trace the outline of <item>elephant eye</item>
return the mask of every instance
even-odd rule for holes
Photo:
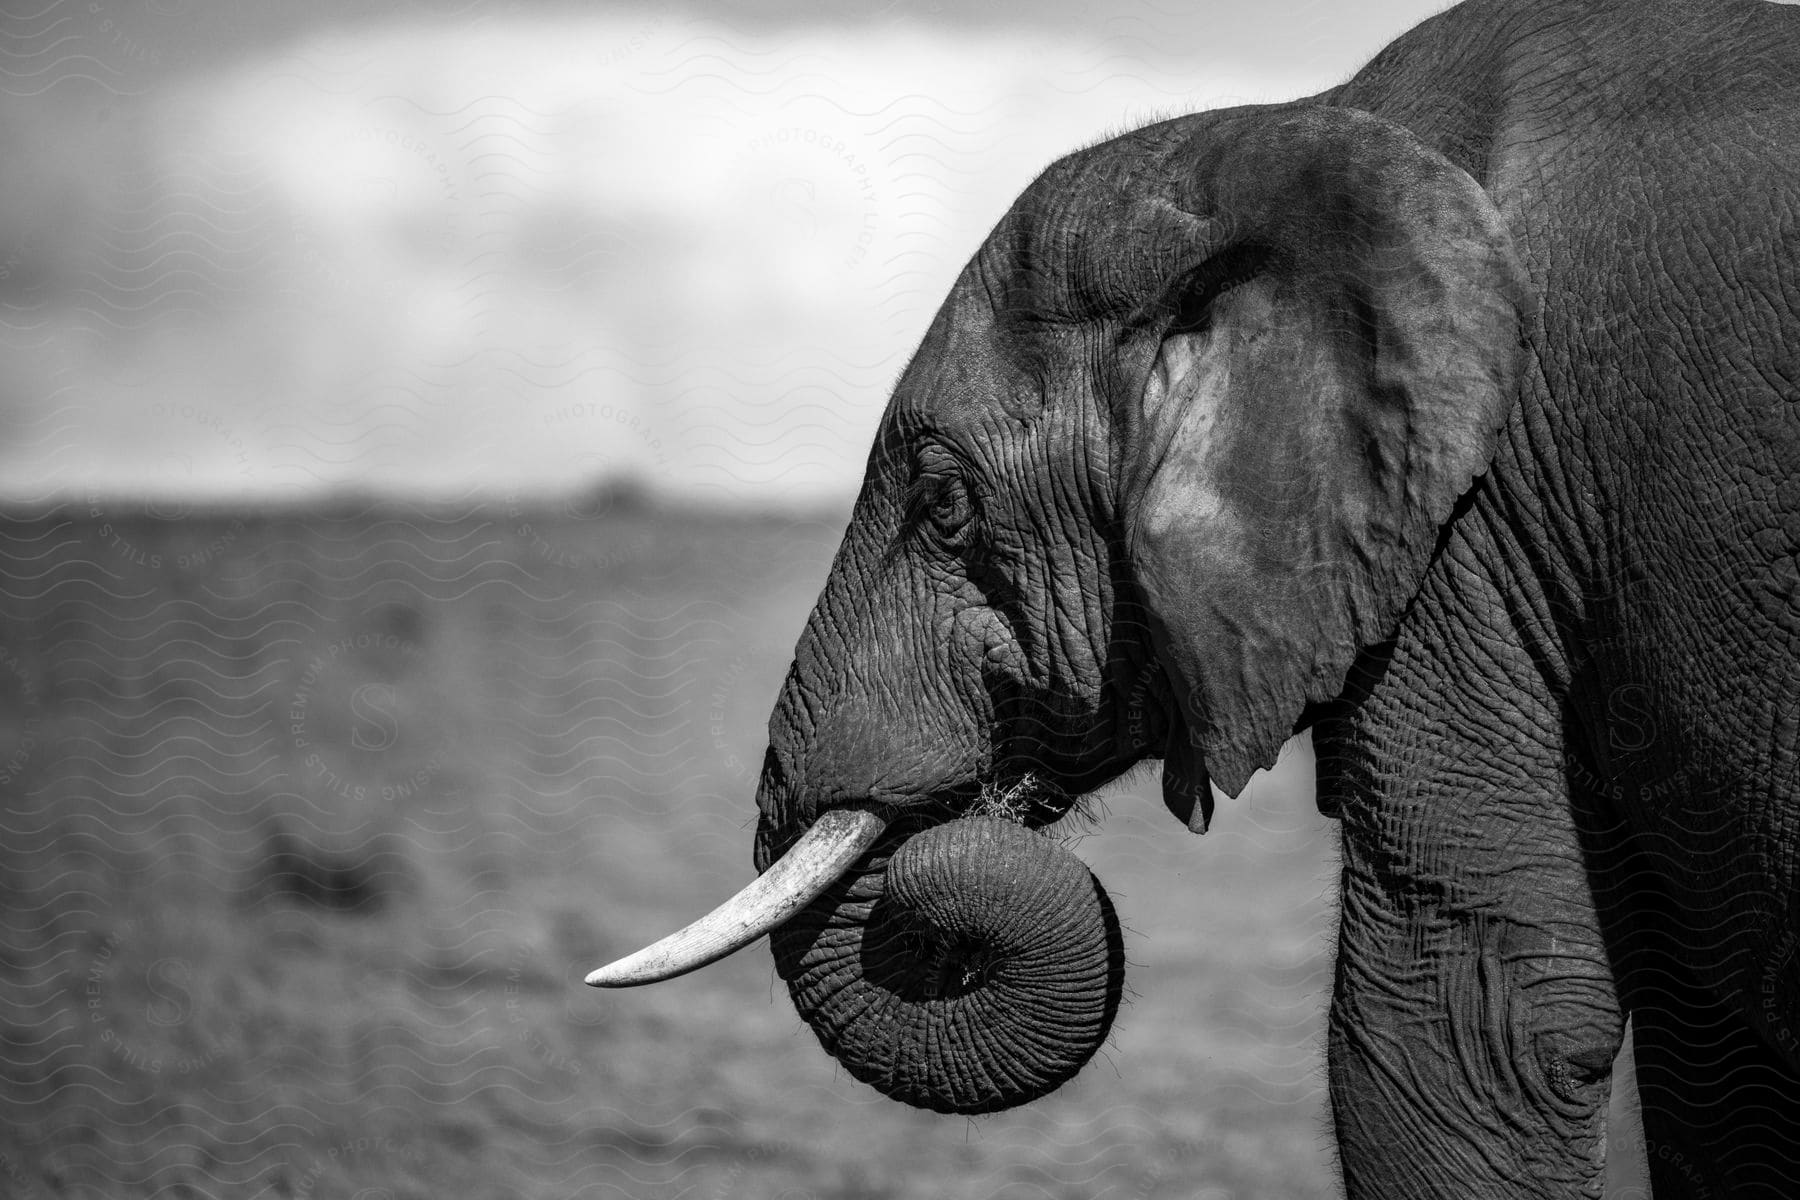
[[[967,525],[973,513],[966,485],[959,476],[950,475],[934,478],[928,494],[926,512],[939,534],[947,538],[955,536]]]
[[[925,533],[940,547],[960,554],[974,549],[980,533],[981,522],[976,488],[970,485],[965,458],[936,439],[927,437],[918,447],[911,477],[904,494],[904,517],[900,532],[904,541],[911,541],[909,534]]]
[[[962,551],[973,538],[975,510],[971,492],[954,459],[940,450],[929,449],[921,457],[919,467],[906,496],[906,527],[915,529],[928,526],[936,539],[951,549]]]
[[[1609,1047],[1586,1047],[1572,1048],[1556,1045],[1552,1039],[1540,1039],[1536,1049],[1546,1079],[1552,1091],[1567,1102],[1582,1102],[1595,1086],[1610,1079],[1613,1063],[1613,1050]]]

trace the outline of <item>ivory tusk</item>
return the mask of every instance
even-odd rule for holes
[[[887,822],[865,810],[835,809],[824,813],[778,861],[741,891],[701,919],[647,947],[589,973],[585,983],[598,987],[635,986],[673,978],[721,959],[780,926],[833,884],[878,838]]]

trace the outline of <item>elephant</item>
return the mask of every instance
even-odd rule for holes
[[[1595,1196],[1602,1183],[1610,1076],[1629,1017],[1647,1166],[1656,1196],[1791,1195],[1800,1190],[1800,206],[1800,10],[1752,0],[1468,0],[1412,28],[1344,83],[1301,100],[1204,111],[1148,124],[1059,159],[1026,188],[961,272],[891,393],[843,539],[776,701],[756,797],[755,882],[706,918],[589,976],[600,987],[645,983],[691,970],[766,935],[799,1014],[850,1073],[898,1100],[947,1113],[987,1113],[1041,1097],[1076,1074],[1109,1034],[1124,977],[1118,916],[1089,870],[1043,831],[1086,795],[1143,761],[1161,759],[1161,795],[1175,822],[1198,833],[1297,732],[1312,733],[1320,810],[1337,821],[1343,862],[1325,1052],[1338,1164],[1349,1197]]]

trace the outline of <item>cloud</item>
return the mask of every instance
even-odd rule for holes
[[[575,16],[493,15],[464,24],[413,19],[323,32],[164,82],[89,144],[120,156],[100,177],[85,163],[76,226],[33,262],[51,264],[6,311],[12,436],[3,466],[17,493],[39,498],[87,491],[290,496],[333,487],[431,493],[547,491],[622,475],[697,501],[806,502],[849,494],[889,387],[956,272],[1020,187],[1059,153],[1166,112],[1300,94],[1330,80],[1211,72],[1204,83],[1129,26],[1102,31],[909,25],[744,28],[662,9]]]

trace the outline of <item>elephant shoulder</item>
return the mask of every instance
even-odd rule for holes
[[[1757,0],[1722,0],[1702,5],[1679,0],[1467,0],[1417,25],[1386,47],[1349,81],[1318,96],[1320,102],[1364,109],[1408,128],[1492,191],[1507,147],[1531,146],[1540,162],[1601,139],[1651,145],[1682,140],[1684,128],[1700,138],[1732,124],[1753,126],[1764,142],[1791,145],[1800,140],[1800,6]]]

